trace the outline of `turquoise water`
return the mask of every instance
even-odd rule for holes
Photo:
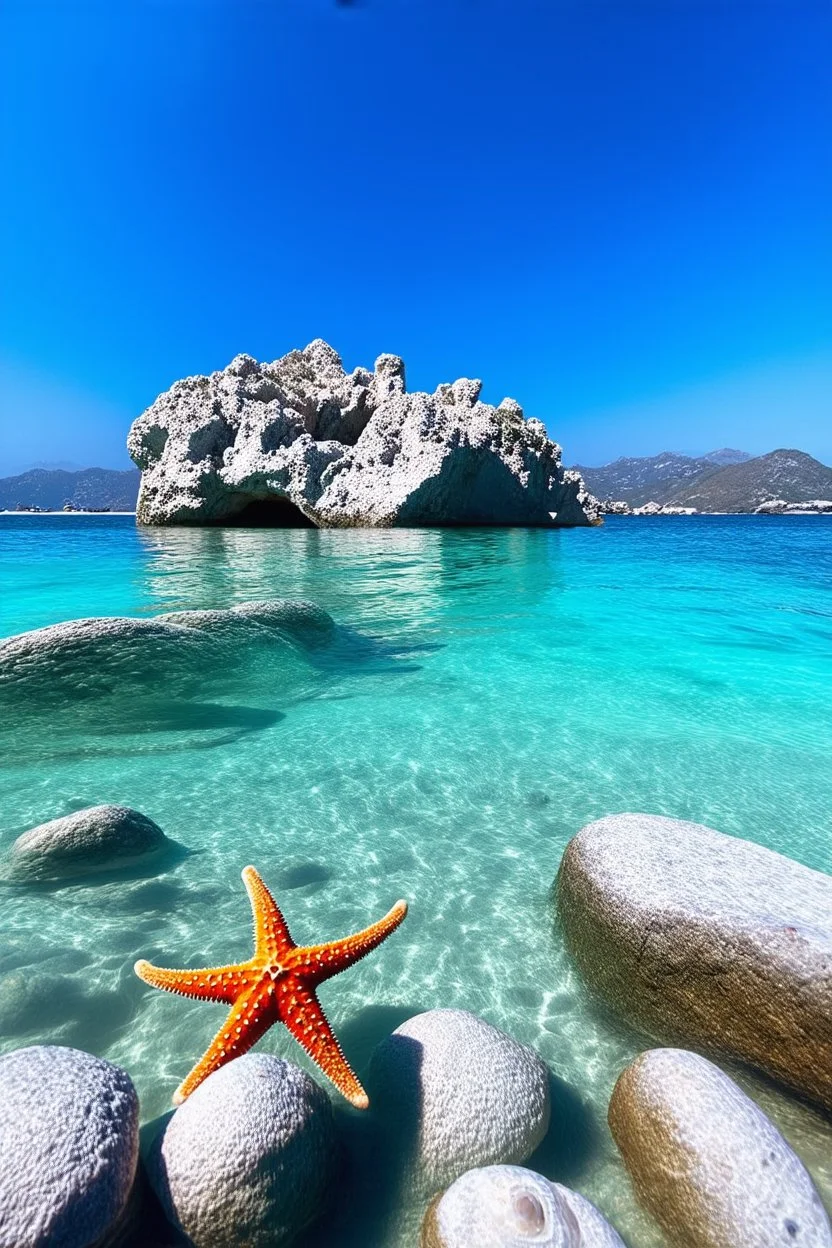
[[[410,1014],[442,1004],[468,1008],[536,1047],[560,1079],[554,1126],[538,1165],[597,1201],[635,1248],[655,1248],[663,1242],[638,1211],[604,1124],[614,1077],[645,1043],[588,1003],[555,931],[549,891],[566,841],[589,820],[617,810],[642,810],[693,819],[778,849],[815,868],[832,872],[832,719],[829,693],[832,646],[832,519],[821,517],[610,518],[602,529],[563,531],[136,530],[131,517],[0,517],[0,636],[89,615],[138,615],[280,597],[309,598],[330,612],[340,627],[337,645],[323,657],[289,647],[277,657],[251,653],[206,671],[200,690],[172,682],[148,711],[115,687],[79,710],[31,703],[1,721],[0,850],[34,823],[106,800],[138,807],[190,851],[157,876],[3,893],[0,917],[0,1048],[47,1040],[78,1045],[125,1065],[139,1087],[145,1119],[159,1114],[218,1026],[218,1009],[151,991],[130,970],[139,955],[169,965],[227,962],[249,956],[249,914],[239,870],[252,861],[272,887],[299,942],[336,937],[379,918],[400,895],[412,904],[406,923],[378,952],[321,989],[322,1001],[360,1075],[375,1041]],[[745,1072],[739,1076],[793,1141],[832,1204],[829,1129],[813,1111]],[[402,1207],[382,1231],[341,1208],[310,1243],[411,1244],[416,1211]],[[354,1173],[362,1168],[361,1136],[349,1110],[343,1116]],[[304,1064],[299,1049],[275,1028],[260,1044]]]

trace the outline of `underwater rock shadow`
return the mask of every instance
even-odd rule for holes
[[[407,661],[409,656],[428,654],[445,648],[445,643],[402,641],[392,641],[375,634],[363,633],[349,625],[337,625],[328,646],[305,656],[311,666],[320,671],[335,670],[361,674],[365,671],[371,673],[406,674],[422,670],[420,664]]]
[[[291,864],[279,869],[276,874],[276,887],[279,891],[314,887],[314,891],[318,891],[334,877],[334,870],[317,861],[310,860]]]
[[[546,1135],[531,1157],[523,1165],[551,1180],[570,1186],[581,1176],[590,1162],[598,1156],[602,1149],[602,1135],[592,1111],[572,1086],[550,1071],[549,1081],[551,1104],[551,1119]]]
[[[143,707],[140,715],[133,706],[128,716],[104,713],[97,716],[93,724],[81,726],[75,714],[73,726],[65,732],[68,740],[77,739],[79,726],[89,734],[83,744],[61,745],[62,735],[60,724],[52,721],[47,736],[39,732],[35,749],[23,739],[16,750],[14,741],[0,750],[0,768],[35,761],[85,759],[91,756],[105,758],[172,753],[214,748],[233,743],[251,734],[269,729],[286,718],[285,713],[276,709],[202,702],[182,702]],[[190,732],[214,735],[177,741],[171,740],[169,734]],[[162,738],[157,741],[146,739],[157,734]],[[123,739],[134,738],[128,745]],[[102,737],[108,744],[98,744]],[[21,740],[15,732],[15,741]]]
[[[378,1103],[367,1068],[376,1045],[410,1017],[422,1012],[422,1007],[367,1006],[354,1020],[338,1029],[343,1048],[370,1095],[370,1111],[357,1111],[343,1103],[334,1103],[336,1127],[341,1147],[340,1171],[333,1185],[333,1201],[320,1220],[299,1237],[295,1248],[319,1248],[323,1244],[338,1244],[340,1248],[362,1248],[386,1241],[406,1205],[412,1204],[406,1186],[410,1158],[417,1144],[421,1105],[417,1086],[414,1093],[385,1108]],[[403,1036],[402,1042],[419,1050],[414,1055],[415,1070],[420,1062],[421,1044]]]

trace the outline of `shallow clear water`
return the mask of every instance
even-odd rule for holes
[[[336,937],[380,917],[400,895],[412,903],[405,925],[370,958],[322,987],[321,998],[359,1075],[375,1042],[411,1013],[443,1004],[468,1008],[536,1047],[560,1079],[553,1130],[536,1165],[597,1201],[635,1248],[654,1248],[663,1241],[638,1211],[605,1125],[606,1106],[616,1075],[646,1042],[589,1004],[556,933],[549,891],[565,844],[588,820],[616,811],[642,810],[696,820],[778,849],[815,868],[832,872],[832,720],[828,687],[832,646],[832,520],[822,517],[610,518],[604,528],[572,531],[373,531],[137,530],[130,517],[0,517],[0,635],[89,615],[140,615],[278,597],[307,597],[328,610],[342,628],[335,650],[320,656],[289,647],[273,658],[248,653],[208,670],[200,691],[173,685],[148,713],[117,688],[77,713],[30,704],[1,722],[0,850],[33,824],[103,800],[135,805],[190,851],[158,876],[3,892],[0,916],[0,1048],[47,1040],[76,1044],[125,1065],[139,1087],[145,1119],[157,1116],[219,1025],[220,1009],[146,989],[130,969],[139,955],[169,966],[247,958],[250,920],[239,870],[252,861],[272,887],[299,942]],[[829,1126],[814,1111],[742,1071],[739,1076],[792,1140],[832,1204]],[[309,1243],[411,1244],[416,1210],[399,1210],[385,1230],[342,1207]],[[355,1174],[362,1166],[362,1136],[351,1110],[341,1116]],[[273,1029],[261,1046],[305,1064],[289,1036]]]

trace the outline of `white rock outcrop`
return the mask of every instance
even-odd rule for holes
[[[195,1248],[272,1248],[289,1242],[324,1210],[334,1176],[337,1148],[331,1103],[323,1090],[305,1072],[278,1057],[263,1053],[248,1053],[210,1075],[173,1114],[149,1150],[148,1174],[168,1218]]]
[[[587,983],[610,1007],[646,1033],[668,1042],[689,1044],[744,1059],[832,1109],[832,878],[761,846],[693,823],[642,814],[619,814],[589,824],[567,844],[557,879],[557,900],[566,943]]]
[[[310,524],[318,527],[472,525],[558,526],[597,523],[600,515],[598,502],[588,493],[579,474],[562,467],[560,447],[548,438],[542,422],[525,418],[519,403],[507,398],[497,407],[478,401],[482,382],[465,379],[439,386],[434,394],[406,393],[404,363],[394,355],[379,356],[373,372],[360,368],[347,375],[336,352],[320,339],[271,363],[261,363],[239,354],[223,371],[179,380],[135,421],[128,436],[128,451],[143,473],[136,518],[145,525],[223,523]]]
[[[501,1163],[516,1163],[526,1160],[546,1135],[550,1116],[549,1071],[535,1052],[474,1015],[459,1009],[433,1009],[407,1020],[375,1048],[370,1065],[370,1082],[375,1103],[396,1139],[405,1141],[405,1165],[412,1188],[432,1194],[472,1167]]]
[[[12,845],[4,874],[7,880],[26,882],[59,880],[94,872],[106,872],[146,862],[161,854],[171,844],[157,824],[139,812],[123,806],[105,804],[84,809],[37,826],[19,836]]]
[[[623,1241],[595,1207],[581,1195],[530,1170],[518,1166],[498,1165],[468,1171],[430,1204],[422,1226],[421,1248],[512,1248],[528,1242],[540,1248],[625,1248]]]
[[[642,506],[632,509],[632,514],[638,516],[688,516],[698,514],[696,508],[688,508],[670,505],[671,504],[660,504],[654,501],[650,501]]]
[[[727,1075],[706,1059],[685,1050],[657,1049],[643,1053],[620,1075],[609,1106],[609,1123],[640,1200],[665,1230],[670,1244],[684,1248],[832,1248],[832,1228],[807,1169],[764,1113]]]
[[[121,1068],[82,1051],[56,1046],[31,1046],[0,1057],[0,1248],[98,1248],[114,1240],[129,1213],[128,1203],[138,1164],[138,1097],[130,1078]]]
[[[754,514],[783,515],[832,514],[832,500],[824,499],[818,499],[802,502],[792,502],[782,499],[772,499],[761,504],[754,509]]]

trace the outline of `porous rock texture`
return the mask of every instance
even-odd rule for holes
[[[422,1226],[420,1248],[512,1248],[531,1242],[539,1248],[625,1248],[623,1241],[595,1207],[581,1195],[526,1168],[506,1164],[469,1170],[432,1202],[427,1211]]]
[[[816,1190],[805,1167],[767,1117],[727,1075],[703,1057],[685,1050],[657,1049],[642,1054],[620,1075],[609,1106],[609,1123],[640,1200],[662,1226],[674,1248],[831,1248],[832,1230]]]
[[[332,1109],[328,1096],[308,1075],[290,1063],[266,1053],[248,1053],[210,1075],[173,1114],[150,1149],[147,1172],[167,1216],[195,1248],[265,1248],[288,1243],[325,1208],[337,1154]]]
[[[24,882],[58,880],[97,871],[109,871],[141,862],[162,853],[170,844],[159,826],[143,814],[127,807],[106,804],[87,808],[37,826],[24,833],[12,844],[4,874],[6,879]]]
[[[560,447],[548,439],[542,422],[525,419],[519,404],[508,398],[496,407],[478,401],[482,382],[465,379],[439,386],[433,395],[406,392],[404,364],[398,356],[380,355],[372,372],[360,367],[347,376],[337,353],[320,339],[269,364],[240,354],[221,372],[179,380],[132,424],[127,443],[130,455],[143,473],[136,517],[143,524],[209,524],[254,518],[250,505],[270,506],[271,522],[332,527],[478,524],[543,526],[598,523],[600,509],[577,473],[562,468]]]
[[[630,1023],[664,1041],[684,1043],[745,1059],[826,1106],[832,1108],[832,878],[758,845],[693,823],[642,814],[622,814],[604,818],[585,827],[566,847],[557,881],[557,899],[566,942],[589,986]]]
[[[549,1071],[536,1053],[474,1015],[459,1009],[433,1009],[407,1020],[377,1046],[371,1060],[369,1079],[375,1106],[405,1154],[403,1163],[415,1188],[434,1193],[472,1167],[500,1163],[514,1163],[526,1160],[545,1136],[550,1118]]]
[[[102,1248],[117,1238],[125,1216],[138,1162],[138,1098],[129,1076],[119,1067],[81,1051],[54,1046],[32,1046],[0,1056],[0,1248]]]

